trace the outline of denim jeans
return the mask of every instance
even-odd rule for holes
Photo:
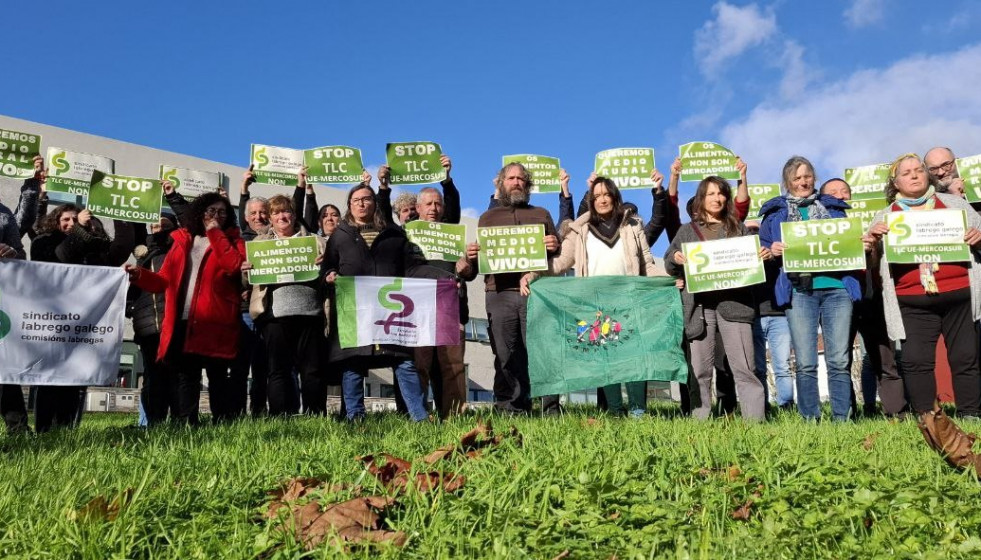
[[[794,403],[794,381],[790,373],[791,341],[790,329],[786,316],[760,316],[754,321],[753,328],[755,351],[755,373],[762,383],[769,399],[767,373],[767,347],[769,347],[771,362],[775,380],[776,392],[776,404],[780,406]]]
[[[823,335],[824,354],[827,370],[830,401],[834,420],[843,421],[849,419],[852,386],[850,373],[848,369],[850,349],[850,328],[852,309],[852,301],[844,288],[814,290],[810,293],[793,292],[792,305],[786,312],[796,359],[797,406],[802,416],[807,419],[817,419],[821,416],[818,383],[818,364],[817,337],[819,324]]]
[[[429,414],[425,406],[425,399],[416,369],[412,361],[408,360],[395,367],[394,374],[406,404],[410,418],[417,422],[426,420]],[[364,379],[367,375],[367,369],[345,371],[342,375],[342,393],[346,410],[346,419],[353,420],[364,417],[366,413],[364,402]]]

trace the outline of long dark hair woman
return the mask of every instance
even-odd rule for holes
[[[764,387],[754,372],[754,349],[752,324],[757,314],[753,293],[749,287],[691,294],[686,285],[682,292],[686,339],[689,343],[694,376],[698,386],[702,404],[691,412],[696,418],[707,419],[711,412],[712,384],[715,358],[716,332],[720,333],[726,356],[732,369],[742,416],[747,419],[760,420],[764,418],[765,404]],[[745,225],[738,219],[729,182],[720,177],[710,176],[700,181],[694,197],[692,208],[692,221],[679,229],[665,255],[665,267],[668,273],[679,278],[684,278],[685,255],[681,250],[682,243],[717,240],[750,235]],[[759,255],[765,259],[771,258],[768,250],[762,248]]]
[[[232,206],[226,198],[216,193],[208,193],[192,201],[184,226],[173,233],[173,245],[158,272],[126,264],[132,282],[146,291],[165,294],[165,306],[157,360],[166,360],[177,374],[177,419],[194,424],[198,423],[198,406],[202,368],[208,373],[211,409],[215,419],[222,419],[232,414],[228,389],[228,367],[237,354],[240,323],[240,270],[245,257],[244,243],[236,226]]]
[[[425,277],[429,278],[454,277],[450,273],[428,265],[418,248],[409,242],[403,230],[399,227],[388,223],[379,213],[374,190],[365,181],[351,189],[347,197],[347,212],[328,241],[321,271],[330,291],[337,276]],[[372,345],[344,349],[340,347],[336,317],[336,307],[332,302],[330,328],[328,340],[330,364],[342,372],[342,389],[347,418],[353,420],[365,416],[364,397],[364,380],[370,368],[393,367],[410,417],[415,421],[422,421],[428,418],[422,386],[412,363],[412,351],[404,347],[392,345]]]

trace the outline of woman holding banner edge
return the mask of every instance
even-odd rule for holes
[[[590,187],[585,200],[589,210],[569,225],[569,230],[562,241],[560,253],[549,260],[549,269],[542,274],[559,276],[574,267],[577,277],[613,275],[644,276],[666,276],[665,271],[656,265],[650,252],[643,223],[624,204],[619,190],[611,179],[592,175],[589,180]],[[633,417],[641,417],[646,411],[647,384],[644,380],[625,384],[628,399],[625,407],[622,398],[622,384],[607,385],[601,388],[606,398],[607,410],[614,414],[628,414]],[[520,291],[523,296],[530,295],[530,284],[541,275],[532,271],[521,278]],[[663,181],[663,177],[656,169],[650,174],[656,189]],[[570,177],[562,169],[560,179],[566,188]]]
[[[885,193],[889,206],[877,213],[864,242],[880,258],[884,310],[889,338],[902,344],[902,373],[912,409],[921,414],[933,410],[936,397],[935,350],[940,334],[944,336],[952,377],[958,416],[978,419],[981,403],[981,376],[978,369],[978,342],[977,321],[981,314],[981,218],[964,199],[957,195],[934,192],[923,163],[916,154],[904,154],[891,164]],[[904,264],[890,264],[882,248],[882,238],[889,230],[885,220],[887,213],[928,211],[946,208],[966,211],[967,223],[964,241],[971,249],[971,260],[967,262]]]
[[[850,348],[850,327],[853,302],[860,300],[862,295],[859,281],[855,273],[789,274],[781,266],[774,288],[774,301],[781,307],[785,306],[796,363],[797,408],[805,419],[817,420],[821,417],[818,383],[818,364],[817,339],[819,324],[822,334],[833,420],[844,421],[850,418],[852,386],[848,369]],[[793,156],[785,164],[782,171],[781,189],[784,194],[765,202],[761,208],[760,239],[763,246],[770,249],[774,257],[782,258],[784,247],[781,230],[781,223],[846,217],[847,203],[815,190],[816,178],[813,165],[802,156]]]
[[[439,278],[454,277],[455,275],[428,265],[417,246],[410,243],[402,229],[386,221],[380,214],[375,193],[369,183],[370,179],[354,187],[348,193],[346,214],[327,242],[324,259],[321,265],[321,275],[328,286],[328,292],[332,295],[334,281],[339,276],[377,276]],[[364,395],[364,380],[370,368],[394,367],[396,381],[400,386],[411,420],[418,422],[427,420],[429,416],[418,374],[403,365],[412,359],[412,351],[399,345],[369,345],[353,348],[341,348],[338,330],[335,298],[331,297],[330,317],[328,338],[329,362],[342,372],[342,391],[347,420],[359,420],[365,416]]]
[[[682,299],[685,318],[685,336],[690,346],[693,371],[699,389],[700,405],[692,410],[692,415],[699,419],[708,419],[712,409],[712,385],[715,362],[716,331],[720,334],[733,375],[743,418],[749,420],[762,420],[765,415],[765,394],[763,384],[754,372],[754,345],[752,325],[757,313],[751,288],[739,288],[692,294],[683,286]],[[683,285],[686,257],[681,250],[682,243],[715,240],[750,235],[738,215],[729,183],[721,177],[711,176],[700,181],[693,198],[692,220],[679,229],[665,255],[665,269]],[[766,260],[771,257],[768,249],[760,247],[760,257]]]

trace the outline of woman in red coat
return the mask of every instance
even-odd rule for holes
[[[197,424],[201,369],[207,370],[212,414],[218,421],[231,413],[227,391],[228,367],[237,354],[240,323],[240,269],[245,257],[244,243],[235,224],[232,206],[227,199],[215,193],[208,193],[194,200],[189,208],[185,227],[172,233],[173,245],[158,273],[131,265],[125,265],[132,283],[149,292],[165,292],[165,305],[157,359],[170,363],[177,375],[177,420]]]

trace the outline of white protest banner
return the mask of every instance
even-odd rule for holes
[[[188,199],[193,199],[207,193],[217,192],[222,186],[223,177],[221,172],[215,172],[195,170],[165,165],[159,165],[159,179],[170,181],[174,186],[175,190]]]
[[[85,206],[93,176],[96,171],[106,174],[113,174],[115,160],[102,156],[71,151],[55,147],[48,147],[46,154],[46,167],[48,171],[46,183],[46,188],[52,201],[69,202]]]
[[[118,375],[123,335],[125,299],[128,286],[126,273],[120,268],[70,265],[0,258],[0,383],[23,385],[109,385]]]
[[[655,166],[654,152],[653,148],[618,148],[601,151],[595,155],[594,172],[599,176],[606,177],[614,181],[617,187],[622,190],[626,189],[651,188],[653,184],[650,175]]]
[[[845,169],[844,179],[850,187],[853,200],[884,198],[884,193],[888,178],[890,164],[877,164]]]
[[[40,152],[41,136],[37,134],[27,133],[4,129],[0,128],[0,176],[18,178],[30,178],[34,176],[34,165],[33,160]]]
[[[885,222],[889,229],[883,241],[885,256],[890,263],[919,263],[962,262],[971,260],[970,247],[964,242],[967,226],[965,210],[940,209],[937,210],[892,212],[885,214]]]
[[[687,261],[684,268],[686,286],[689,293],[696,293],[748,286],[765,282],[765,274],[763,262],[759,255],[760,249],[759,236],[755,235],[682,244],[682,251]]]
[[[256,144],[252,144],[250,163],[253,167],[253,175],[258,183],[273,185],[296,187],[298,180],[297,176],[304,164],[304,151],[300,150]]]
[[[690,142],[679,147],[679,156],[682,166],[680,181],[699,181],[708,176],[719,176],[728,180],[739,180],[740,174],[736,167],[737,156],[726,147],[714,142]]]
[[[335,281],[335,301],[337,313],[337,327],[341,348],[352,348],[374,344],[391,344],[413,347],[456,345],[460,343],[459,316],[459,298],[455,280],[450,278],[432,279],[359,276],[355,277],[338,277]]]
[[[532,176],[532,182],[531,193],[549,193],[561,191],[560,172],[560,162],[558,158],[529,154],[515,154],[502,156],[502,166],[506,166],[512,163],[520,163]]]
[[[959,158],[955,160],[956,168],[959,176],[963,182],[965,199],[972,203],[981,202],[981,155],[968,156],[970,157]]]

